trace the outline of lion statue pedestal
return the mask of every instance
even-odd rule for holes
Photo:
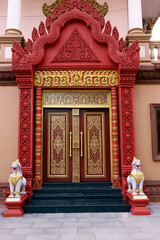
[[[15,162],[12,162],[12,167],[11,165],[12,173],[9,177],[9,179],[10,193],[9,198],[14,198],[14,194],[15,194],[15,198],[20,198],[20,194],[26,194],[25,188],[26,184],[26,179],[23,177],[21,169],[21,165],[18,158]]]
[[[134,215],[149,215],[151,214],[149,209],[147,209],[147,205],[149,204],[149,199],[147,195],[143,192],[144,174],[142,173],[140,169],[141,165],[141,161],[135,157],[134,156],[132,163],[132,170],[130,174],[127,178],[128,185],[128,189],[126,195],[126,199],[131,206],[131,213]]]
[[[138,195],[138,194],[142,196],[146,194],[143,191],[144,174],[140,171],[141,164],[140,160],[134,157],[132,163],[132,170],[130,174],[127,178],[128,185],[128,189],[127,191],[132,193],[132,195]]]

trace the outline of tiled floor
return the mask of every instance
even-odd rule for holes
[[[0,207],[0,240],[116,240],[156,240],[160,240],[160,203],[151,203],[148,208],[152,211],[150,216],[134,216],[129,213],[74,213],[46,214],[26,214],[20,218],[3,218],[2,214],[5,210],[4,208]]]

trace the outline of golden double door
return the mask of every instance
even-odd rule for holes
[[[44,137],[43,141],[44,151],[43,165],[44,173],[44,181],[53,182],[69,182],[92,181],[110,181],[110,150],[109,117],[109,109],[96,109],[92,110],[82,109],[61,109],[61,110],[45,108],[44,111]]]

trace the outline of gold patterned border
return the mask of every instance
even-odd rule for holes
[[[37,87],[88,87],[109,87],[118,86],[118,71],[116,70],[76,70],[72,71],[35,71],[34,74],[34,86]]]
[[[109,116],[110,126],[110,154],[111,160],[110,158],[111,166],[111,181],[113,181],[113,159],[112,146],[113,148],[112,143],[112,114],[111,105],[112,107],[111,98],[111,92],[110,90],[83,90],[85,89],[77,90],[71,90],[68,89],[64,90],[57,90],[63,92],[63,91],[66,92],[72,92],[76,91],[83,92],[87,91],[88,92],[97,92],[102,93],[100,92],[105,92],[107,91],[109,94],[109,99],[110,105],[106,106],[103,106],[103,108],[109,108],[109,114],[110,118]],[[45,106],[44,103],[44,96],[45,92],[49,92],[49,91],[54,93],[58,91],[56,90],[43,90],[42,101],[43,109]],[[47,106],[46,107],[53,108],[51,107],[56,108],[60,108],[60,107],[65,108],[65,105],[62,107],[63,106],[54,105],[56,106],[49,105]],[[92,108],[92,106],[87,105],[89,106],[84,105],[83,107],[88,108]],[[76,107],[81,108],[81,106],[76,106]],[[77,155],[76,150],[75,151],[75,155]],[[98,104],[97,106],[94,108],[98,108]],[[43,126],[42,128],[42,133],[43,131]],[[69,107],[67,106],[66,106],[67,109]],[[43,115],[43,110],[42,113]],[[75,105],[73,106],[75,107]],[[112,88],[111,89],[112,91]],[[43,117],[42,118],[43,120]],[[43,122],[42,123],[43,125]],[[72,180],[73,182],[73,179]]]
[[[68,131],[69,127],[68,112],[49,112],[48,115],[48,148],[47,165],[47,177],[50,178],[67,178],[69,176],[69,172],[68,161],[69,161],[68,156],[69,155],[68,152]],[[65,156],[66,154],[65,161],[66,166],[65,168],[66,174],[60,175],[54,175],[50,173],[51,165],[50,158],[51,160],[51,155],[52,155],[50,147],[51,147],[51,135],[50,137],[51,129],[51,122],[50,117],[53,115],[65,115],[66,117],[66,132],[65,145],[66,143]]]
[[[59,90],[54,91],[52,90],[47,90],[43,91],[43,106],[44,108],[48,107],[53,108],[62,108],[60,107],[67,108],[73,108],[76,106],[79,108],[103,108],[110,107],[111,102],[111,98],[110,91],[108,90],[100,90],[102,91],[96,90],[74,90],[76,91],[68,90],[69,91]]]
[[[85,151],[84,157],[85,155],[84,160],[84,177],[87,178],[94,178],[92,177],[97,178],[95,177],[100,178],[105,178],[106,176],[106,162],[105,149],[105,145],[104,138],[105,140],[104,129],[105,129],[104,122],[104,112],[84,112],[84,134],[85,132],[84,139],[84,153]],[[89,175],[88,172],[88,166],[87,157],[88,159],[87,152],[88,152],[87,149],[89,146],[89,144],[87,142],[87,134],[88,136],[87,131],[88,131],[87,122],[87,115],[96,115],[98,114],[102,116],[102,137],[101,135],[102,143],[102,152],[103,156],[102,158],[103,162],[102,166],[103,164],[103,174],[99,175],[98,174],[96,175],[92,174],[94,175]]]
[[[80,182],[80,150],[79,133],[79,109],[72,109],[72,123],[73,131],[72,129],[73,139],[72,146],[73,156],[72,161],[73,167],[72,178],[72,182]]]

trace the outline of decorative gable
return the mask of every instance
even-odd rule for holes
[[[93,51],[82,37],[78,30],[75,28],[69,38],[60,50],[57,55],[51,62],[51,63],[56,62],[100,62],[96,56]]]

